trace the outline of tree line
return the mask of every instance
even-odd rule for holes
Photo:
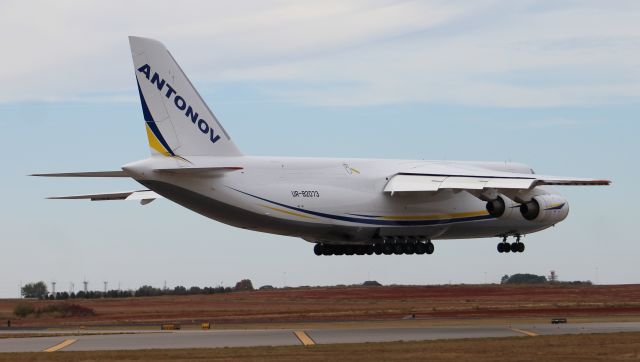
[[[523,273],[508,275],[504,275],[501,279],[501,284],[522,284],[526,285],[535,284],[547,284],[570,285],[592,285],[592,281],[564,281],[550,280],[545,276]]]
[[[98,291],[59,292],[51,293],[49,292],[46,284],[42,281],[26,284],[21,289],[21,295],[25,298],[31,298],[55,300],[82,299],[117,298],[124,298],[143,297],[173,295],[191,295],[214,294],[227,293],[241,291],[250,291],[254,290],[251,280],[244,279],[236,283],[235,287],[225,287],[221,286],[215,287],[205,287],[193,286],[189,288],[182,286],[177,286],[173,288],[158,288],[148,285],[144,285],[135,290],[131,289],[127,290],[118,290]]]

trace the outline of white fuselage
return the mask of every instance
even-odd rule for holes
[[[537,175],[528,166],[516,163],[324,158],[261,157],[245,156],[235,144],[166,47],[157,40],[130,35],[129,41],[146,134],[151,157],[122,166],[122,170],[37,174],[33,176],[68,177],[131,177],[149,189],[144,190],[50,197],[54,199],[139,200],[143,205],[164,197],[212,219],[241,228],[302,238],[317,245],[313,247],[315,255],[433,254],[434,246],[431,240],[440,239],[502,237],[497,252],[523,252],[525,248],[520,236],[545,229],[565,219],[570,211],[567,200],[553,191],[549,186],[604,186],[612,184],[609,180]],[[507,243],[508,236],[515,236],[515,242]]]
[[[431,193],[384,193],[383,189],[392,175],[412,169],[434,173],[444,172],[450,167],[462,166],[503,172],[532,173],[527,165],[499,162],[414,161],[408,160],[270,157],[219,157],[197,156],[189,158],[190,164],[174,158],[153,157],[126,165],[122,168],[128,175],[155,192],[198,213],[227,224],[247,229],[283,235],[301,237],[308,241],[339,244],[369,244],[385,238],[410,237],[429,239],[476,238],[527,234],[547,228],[567,217],[568,204],[561,219],[543,222],[525,220],[519,213],[510,213],[508,217],[494,218],[487,212],[486,202],[464,190],[443,190]],[[159,173],[153,169],[190,166],[232,168],[227,171],[190,174]],[[553,191],[546,187],[536,187],[536,194],[549,194]]]

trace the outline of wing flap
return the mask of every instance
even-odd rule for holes
[[[536,186],[548,185],[567,186],[607,186],[611,184],[611,181],[605,180],[536,175],[534,174],[512,174],[501,172],[492,173],[489,171],[476,176],[472,175],[458,176],[460,175],[450,175],[408,174],[400,173],[395,175],[389,180],[384,189],[384,192],[436,192],[443,189],[473,190],[494,189],[528,190]]]
[[[147,200],[147,203],[151,201],[159,198],[163,198],[162,196],[152,191],[148,190],[139,190],[137,191],[129,191],[121,192],[105,193],[89,194],[79,195],[59,196],[49,197],[46,199],[87,199],[93,201],[102,201],[125,200],[139,200],[143,201]]]
[[[439,189],[440,185],[446,178],[441,176],[407,175],[401,175],[404,177],[398,177],[399,175],[392,177],[385,187],[384,192],[396,192],[419,191],[417,190],[426,191],[436,191]]]
[[[474,177],[446,177],[444,181],[440,185],[439,189],[462,189],[479,190],[483,189],[488,181],[487,179]]]

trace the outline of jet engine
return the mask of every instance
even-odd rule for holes
[[[499,194],[496,199],[490,200],[487,203],[486,208],[490,215],[496,218],[510,218],[517,214],[518,204],[509,198],[501,194]]]
[[[563,220],[566,218],[569,212],[569,206],[567,200],[561,196],[557,195],[550,195],[548,194],[535,196],[528,202],[520,205],[520,212],[525,219],[531,221],[542,222],[554,224]]]

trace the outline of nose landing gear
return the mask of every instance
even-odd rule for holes
[[[516,253],[516,252],[520,253],[524,252],[525,248],[525,244],[520,241],[521,237],[521,235],[515,235],[516,239],[516,241],[512,243],[508,243],[507,240],[507,236],[503,236],[503,241],[498,244],[497,247],[497,251],[500,253],[507,253],[511,252]]]

